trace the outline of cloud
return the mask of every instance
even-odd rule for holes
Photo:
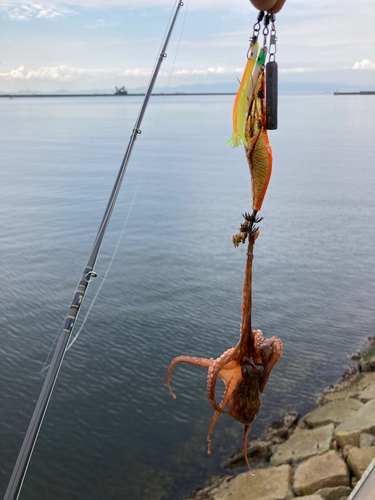
[[[65,7],[60,5],[52,6],[45,6],[37,4],[25,4],[18,7],[14,7],[6,6],[2,8],[5,10],[9,18],[14,21],[28,21],[34,18],[43,19],[41,18],[52,20],[58,17],[74,14],[74,11]]]
[[[374,70],[375,68],[375,63],[374,63],[367,59],[364,59],[360,62],[355,62],[355,63],[352,68],[353,69],[367,69]]]
[[[147,77],[151,75],[151,71],[147,69],[129,69],[124,71],[121,70],[118,74],[121,76],[125,75],[123,76],[142,77],[147,76]],[[165,76],[165,73],[161,72],[158,74],[162,75],[164,74]]]
[[[97,19],[95,23],[87,25],[84,26],[87,28],[96,29],[100,28],[104,28],[110,26],[115,26],[118,24],[116,23],[110,22],[110,23],[105,20],[106,19]]]
[[[5,11],[11,21],[28,21],[34,18],[43,18],[52,20],[58,17],[65,16],[73,13],[75,9],[83,8],[86,9],[109,9],[113,8],[132,9],[137,9],[145,11],[155,8],[165,8],[169,10],[173,7],[173,0],[49,0],[48,2],[44,0],[40,3],[36,4],[34,0],[3,0],[0,7],[0,11]],[[243,12],[244,8],[243,0],[233,0],[228,4],[227,0],[190,0],[188,9],[192,11],[203,11],[218,10],[222,9],[226,11]],[[185,8],[189,0],[185,0]],[[89,26],[92,27],[100,27],[98,26]],[[253,7],[250,8],[256,11]]]
[[[229,71],[225,68],[220,66],[215,67],[211,67],[204,69],[197,69],[187,70],[185,69],[173,71],[173,75],[179,76],[192,75],[210,75],[214,74],[219,75],[228,74],[232,74],[235,72],[242,71],[244,70],[239,70],[237,69],[233,71]]]
[[[87,8],[123,7],[128,8],[139,8],[164,7],[171,8],[173,4],[173,0],[49,0],[47,5],[68,5]],[[243,13],[247,11],[250,2],[244,0],[208,0],[190,0],[188,6],[189,10],[215,10],[220,9],[227,10],[234,10]],[[337,15],[337,0],[316,0],[312,3],[311,0],[288,0],[288,4],[299,14],[307,10],[318,12],[324,11]],[[3,4],[8,5],[18,5],[31,4],[33,0],[3,0]],[[341,0],[341,7],[347,5],[355,5],[369,3],[369,0]],[[189,0],[184,0],[185,8]],[[254,7],[250,6],[251,10],[255,11]]]
[[[0,10],[5,12],[10,20],[15,21],[29,21],[34,18],[42,18],[52,20],[56,18],[73,14],[78,8],[91,9],[104,9],[119,8],[133,10],[135,9],[147,12],[151,9],[157,9],[164,8],[171,10],[173,6],[173,0],[50,0],[47,2],[43,0],[39,3],[35,3],[35,0],[2,0]],[[244,13],[244,8],[248,11],[249,5],[244,4],[244,0],[232,0],[228,4],[228,0],[185,0],[185,7],[181,10],[184,10],[189,2],[188,7],[189,11],[199,11],[224,10],[227,12]],[[100,23],[87,26],[91,28],[96,28],[100,27]],[[255,12],[255,8],[250,5],[250,9]]]
[[[20,66],[18,69],[10,71],[9,73],[0,73],[0,77],[2,77],[11,80],[27,80],[69,82],[89,77],[95,77],[99,73],[103,74],[103,71],[99,72],[96,70],[92,70],[70,67],[64,65],[53,67],[42,67],[37,70],[26,71],[25,66]]]
[[[126,77],[144,78],[149,77],[151,73],[150,69],[142,68],[137,68],[124,70],[118,69],[91,69],[71,67],[63,65],[52,67],[42,67],[36,70],[27,71],[24,65],[7,73],[0,73],[0,78],[8,80],[17,80],[47,82],[76,82],[84,80],[112,80],[113,78]],[[231,70],[220,66],[215,67],[210,67],[203,69],[181,69],[173,71],[173,76],[211,75],[233,75],[243,70],[238,69]],[[169,72],[159,72],[160,76],[169,76]]]
[[[170,9],[173,5],[172,0],[49,0],[49,2],[45,4],[57,8],[62,5],[68,5],[76,7],[91,8],[108,8],[115,7],[144,9],[166,7]],[[229,2],[226,0],[207,0],[201,1],[191,0],[189,3],[189,10],[209,10],[218,9],[233,10],[243,12],[245,7],[243,0],[232,0]],[[6,0],[2,3],[8,8],[22,5],[32,5],[32,0]],[[187,3],[188,0],[185,0],[185,8]]]
[[[292,68],[288,68],[282,69],[281,68],[280,73],[304,73],[308,72],[317,71],[317,68],[313,67],[296,67]]]
[[[49,81],[60,82],[72,82],[81,80],[104,79],[112,79],[113,77],[126,76],[150,76],[150,71],[146,69],[122,70],[90,69],[70,67],[65,65],[59,65],[61,66],[49,67],[42,67],[36,70],[26,71],[25,66],[21,66],[17,69],[6,73],[0,73],[0,77],[10,80],[20,80],[45,82]]]
[[[44,8],[60,10],[64,6],[69,6],[73,8],[111,8],[115,7],[133,9],[167,8],[171,9],[173,5],[173,0],[49,0],[44,2]],[[336,23],[338,11],[338,0],[316,0],[312,3],[311,0],[289,0],[283,10],[283,14],[288,8],[288,14],[300,20],[302,15],[326,17],[334,17]],[[185,0],[185,8],[188,4],[188,11],[202,11],[223,10],[227,12],[233,12],[242,15],[249,13],[249,8],[254,14],[257,10],[252,6],[248,0]],[[353,7],[357,10],[366,6],[373,10],[373,0],[341,0],[339,12],[348,7]],[[35,5],[33,0],[2,0],[2,9],[10,9],[18,7],[29,6]]]

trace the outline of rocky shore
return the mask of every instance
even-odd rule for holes
[[[355,486],[368,466],[375,457],[375,336],[370,339],[370,347],[363,353],[354,353],[349,357],[358,363],[358,369],[352,367],[343,376],[340,382],[328,388],[319,398],[315,409],[301,418],[296,412],[292,411],[278,422],[274,422],[266,431],[264,439],[254,437],[248,444],[248,458],[256,470],[253,477],[249,471],[236,475],[225,475],[214,478],[202,488],[192,494],[188,500],[289,500],[293,498],[304,500],[347,500]],[[231,457],[222,465],[231,469],[245,464],[243,453],[239,452]]]

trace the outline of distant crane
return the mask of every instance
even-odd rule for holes
[[[115,87],[116,91],[114,95],[127,95],[128,93],[124,86],[120,88],[119,89],[116,85]]]

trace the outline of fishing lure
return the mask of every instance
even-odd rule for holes
[[[237,119],[237,126],[242,128],[236,132],[238,137],[244,136],[243,142],[250,171],[252,195],[252,207],[253,211],[251,215],[246,214],[249,233],[253,225],[262,219],[256,217],[262,206],[271,176],[272,168],[272,152],[268,138],[267,129],[277,129],[277,64],[275,60],[276,46],[275,14],[271,12],[264,16],[264,12],[259,14],[257,22],[254,26],[251,49],[258,43],[256,42],[260,28],[260,21],[264,18],[264,45],[260,51],[250,75],[245,73],[249,79],[247,86],[247,111],[245,121],[240,123]],[[265,65],[268,50],[266,45],[270,21],[271,23],[270,52],[270,61]],[[233,237],[233,241],[236,247],[241,242],[245,242],[247,235],[243,232]],[[239,104],[240,100],[236,98],[233,110],[233,121],[235,114],[240,112]],[[267,73],[267,89],[265,85],[265,66]],[[227,145],[235,144],[234,138]],[[246,88],[242,80],[241,87]]]
[[[246,145],[247,143],[244,134],[244,126],[247,109],[247,104],[248,92],[251,91],[251,77],[255,67],[258,56],[259,45],[256,41],[250,48],[248,60],[241,80],[240,87],[237,93],[234,104],[232,117],[233,119],[233,132],[231,140],[228,143],[228,147],[231,146],[238,148],[242,143]]]
[[[253,200],[252,207],[253,211],[251,215],[244,213],[245,223],[241,225],[239,234],[233,236],[232,239],[235,247],[246,241],[247,234],[251,233],[254,223],[260,222],[262,219],[257,217],[257,213],[261,209],[271,176],[273,159],[271,147],[269,143],[266,125],[265,86],[265,76],[264,69],[259,69],[258,78],[249,105],[245,126],[245,136],[247,143],[245,147],[245,152],[249,167],[251,179],[252,199]]]
[[[264,340],[262,330],[253,331],[251,325],[252,293],[252,267],[254,242],[259,232],[255,230],[249,237],[243,295],[241,331],[240,340],[236,347],[228,350],[216,359],[201,358],[185,356],[179,356],[172,360],[167,373],[167,382],[168,388],[174,398],[176,397],[171,389],[170,382],[171,373],[176,364],[184,362],[208,368],[207,389],[208,400],[211,406],[215,411],[209,428],[207,437],[209,454],[211,442],[210,437],[215,424],[221,414],[229,414],[244,425],[243,442],[244,457],[249,469],[253,473],[247,457],[247,438],[250,425],[259,413],[261,405],[261,396],[272,369],[280,358],[282,353],[282,342],[274,336]],[[215,389],[218,376],[224,381],[226,388],[221,404],[217,404],[215,397]],[[229,410],[225,409],[229,404]]]
[[[272,151],[269,143],[266,125],[265,86],[265,74],[262,68],[250,102],[245,128],[245,135],[247,142],[245,150],[250,170],[252,185],[252,191],[253,203],[252,208],[256,213],[260,210],[267,190],[272,170]]]

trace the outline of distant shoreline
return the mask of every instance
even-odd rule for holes
[[[332,94],[337,95],[375,95],[375,91],[368,91],[350,92],[339,92],[337,91]]]
[[[33,98],[35,97],[39,98],[62,97],[123,97],[127,97],[144,96],[146,93],[133,93],[131,94],[0,94],[0,98]],[[200,92],[196,93],[154,93],[150,95],[155,96],[196,96],[203,95],[201,96],[214,95],[236,95],[235,92]]]
[[[0,94],[0,98],[54,98],[65,97],[63,98],[72,97],[136,97],[144,97],[145,93],[112,94],[106,93],[89,93],[85,94]],[[156,97],[159,96],[208,96],[223,96],[236,95],[236,92],[176,92],[174,93],[152,93],[151,95]],[[342,92],[337,91],[332,93],[334,95],[375,95],[375,91]]]

